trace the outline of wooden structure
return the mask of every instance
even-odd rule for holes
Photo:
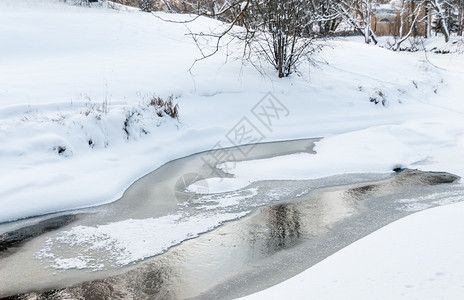
[[[418,8],[416,3],[417,1],[412,0],[408,1],[392,1],[387,4],[378,5],[375,7],[371,21],[371,27],[378,36],[399,36],[400,34],[401,23],[403,23],[402,36],[406,35],[412,26],[414,26],[412,34],[414,36],[429,36],[430,32],[428,32],[430,27],[428,24],[430,21],[430,16],[426,7],[422,7]],[[413,20],[417,15],[417,22],[414,24]]]

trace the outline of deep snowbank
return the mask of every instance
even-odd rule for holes
[[[462,76],[462,56],[434,56],[435,63],[448,69],[444,71],[429,65],[420,53],[411,54],[397,53],[349,40],[330,42],[332,48],[326,48],[320,58],[329,64],[322,63],[318,69],[302,70],[301,76],[277,80],[271,70],[265,78],[249,66],[242,67],[241,62],[231,60],[226,65],[224,53],[196,65],[191,74],[189,69],[194,59],[199,57],[195,44],[187,35],[187,25],[168,23],[147,13],[76,7],[56,1],[1,1],[0,6],[0,39],[3,46],[0,50],[0,127],[1,201],[0,222],[55,211],[115,201],[133,181],[169,160],[198,151],[211,149],[218,141],[224,146],[247,141],[231,140],[229,133],[244,116],[258,129],[263,141],[318,136],[334,137],[320,143],[319,169],[309,160],[303,175],[287,162],[283,163],[293,177],[326,176],[319,170],[330,165],[330,173],[344,173],[354,171],[350,166],[356,166],[356,171],[387,172],[396,165],[451,171],[462,176],[462,165],[456,162],[463,143],[462,109],[457,96],[461,91],[456,79]],[[288,115],[272,121],[272,127],[266,126],[252,114],[252,109],[270,90],[288,111]],[[172,94],[180,106],[180,122],[159,118],[147,109],[147,103],[153,94],[166,98]],[[188,25],[192,30],[204,30],[218,25],[213,20],[201,19]],[[131,120],[129,138],[124,129],[128,114],[135,110],[142,115]],[[246,165],[237,167],[237,177],[250,168]],[[251,174],[248,180],[257,180],[259,174]],[[335,156],[338,164],[330,163]]]
[[[198,53],[185,25],[168,23],[146,13],[75,7],[56,1],[2,1],[0,13],[1,49],[0,125],[1,155],[1,221],[54,211],[109,202],[117,199],[131,182],[170,159],[211,148],[219,141],[223,146],[232,145],[226,134],[245,116],[257,126],[265,140],[346,134],[323,141],[318,147],[321,152],[319,166],[330,173],[341,173],[354,171],[344,163],[348,161],[358,170],[385,172],[397,165],[439,169],[462,174],[462,166],[453,162],[462,144],[462,110],[457,100],[455,78],[461,75],[462,56],[434,57],[436,64],[449,68],[447,72],[429,65],[421,54],[395,53],[353,41],[330,42],[333,49],[326,48],[321,57],[329,64],[302,72],[303,78],[275,79],[272,74],[264,78],[250,67],[244,67],[237,61],[224,64],[226,57],[222,54],[200,63],[189,74],[189,68]],[[272,92],[288,110],[289,115],[273,121],[272,128],[263,126],[250,111],[268,91]],[[164,97],[174,94],[180,105],[180,123],[164,120],[145,110],[149,97],[154,94]],[[307,162],[310,166],[301,174],[290,166],[286,174],[305,177],[328,175],[312,169],[314,162]],[[124,123],[129,113],[134,110],[146,112],[132,123],[130,138],[124,131]],[[201,18],[188,26],[193,30],[202,30],[218,23]],[[236,172],[243,172],[248,168],[238,166]],[[339,157],[337,164],[328,164],[335,157]],[[369,100],[380,101],[376,106]]]

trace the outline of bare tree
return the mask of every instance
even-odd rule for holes
[[[235,9],[237,1],[223,0],[181,0],[171,4],[178,11],[182,13],[192,13],[200,15],[207,15],[215,18],[219,18],[219,14],[222,21],[223,20],[228,19],[228,21],[231,21],[230,17],[239,12]]]
[[[449,24],[450,16],[448,7],[447,7],[450,3],[445,0],[430,0],[429,3],[431,7],[434,11],[434,15],[436,19],[436,29],[440,31],[444,36],[445,40],[445,42],[448,42],[450,38]]]
[[[420,1],[402,0],[401,5],[401,9],[399,17],[400,26],[399,27],[398,36],[391,48],[395,51],[399,50],[402,43],[407,40],[410,36],[414,34],[417,24],[426,20],[427,19],[426,4],[427,0]],[[405,28],[408,28],[407,32],[405,32]]]
[[[448,20],[448,25],[450,32],[456,33],[458,36],[462,36],[463,32],[464,22],[464,0],[449,0],[446,2],[447,14],[449,19]]]
[[[370,44],[368,43],[373,42],[377,45],[378,39],[372,27],[372,20],[374,7],[377,2],[376,0],[341,0],[337,6],[340,13],[343,17],[345,21],[349,24],[357,31],[364,36],[365,43]]]
[[[317,28],[316,34],[323,36],[333,34],[337,29],[343,19],[337,8],[337,6],[340,1],[338,0],[310,0],[311,10],[318,16],[318,20],[316,24]]]
[[[458,29],[457,32],[459,36],[461,36],[463,35],[464,27],[464,0],[455,0],[455,4],[457,8]]]
[[[205,52],[200,48],[203,59],[215,54],[220,48],[221,41],[232,38],[243,42],[243,60],[249,62],[259,69],[263,60],[275,68],[279,77],[286,77],[296,71],[299,64],[303,61],[310,61],[314,52],[319,48],[314,43],[315,34],[313,27],[322,21],[327,22],[339,14],[334,10],[320,10],[321,6],[306,0],[248,0],[244,1],[228,2],[219,9],[204,8],[202,15],[219,19],[226,23],[218,33],[191,33],[199,46],[199,39],[206,36],[216,38],[216,44],[213,51]]]
[[[296,67],[303,57],[309,58],[313,50],[313,38],[308,30],[315,23],[319,20],[315,11],[312,11],[308,1],[302,0],[266,0],[254,2],[253,10],[259,17],[259,23],[255,23],[253,28],[259,31],[254,35],[254,39],[250,44],[252,51],[260,56],[265,58],[277,71],[280,78],[288,76],[296,70]]]

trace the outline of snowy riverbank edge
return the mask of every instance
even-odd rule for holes
[[[258,141],[274,141],[319,136],[328,137],[315,148],[318,154],[312,158],[293,157],[278,167],[283,177],[306,178],[356,172],[389,172],[397,166],[449,172],[464,176],[460,153],[464,143],[462,118],[463,110],[460,99],[463,55],[428,55],[434,65],[429,64],[421,53],[397,53],[361,43],[355,38],[332,41],[321,54],[319,67],[285,79],[277,79],[270,69],[268,77],[263,77],[250,66],[242,66],[238,60],[224,64],[225,55],[221,54],[198,65],[191,74],[187,71],[199,52],[193,41],[184,35],[189,32],[183,24],[167,23],[149,14],[106,9],[75,7],[55,0],[25,1],[2,1],[0,14],[2,45],[0,78],[3,83],[0,92],[0,207],[0,222],[69,209],[98,205],[117,200],[131,183],[168,161],[200,151]],[[158,117],[155,110],[148,105],[154,93],[166,100],[171,94],[180,106],[180,121]],[[283,111],[277,118],[263,119],[258,110],[274,101]],[[251,170],[239,166],[232,172],[243,184],[266,172],[252,172],[247,179],[239,174]],[[214,21],[202,18],[191,25],[191,29],[202,29],[215,25]],[[255,129],[249,137],[237,135],[238,128]],[[373,98],[386,98],[385,106],[369,101]],[[189,17],[176,15],[181,20]]]

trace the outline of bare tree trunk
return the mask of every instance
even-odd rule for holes
[[[450,35],[450,34],[447,21],[448,17],[443,6],[444,3],[439,0],[432,0],[432,4],[437,12],[437,16],[440,20],[441,30],[444,36],[446,44],[448,41],[449,43]]]
[[[463,35],[463,29],[464,9],[464,0],[459,0],[458,3],[458,35],[461,36]]]
[[[398,51],[402,43],[407,40],[410,36],[414,34],[416,24],[424,19],[418,19],[421,15],[421,11],[425,3],[423,2],[418,3],[411,12],[411,7],[408,14],[406,17],[408,20],[409,29],[407,33],[403,36],[404,24],[405,1],[403,0],[402,10],[400,14],[400,21],[399,38],[392,47],[393,51]],[[424,18],[428,18],[425,15]]]
[[[427,6],[426,11],[426,16],[427,20],[426,29],[426,37],[429,38],[431,37],[431,22],[432,22],[430,10]]]
[[[355,0],[341,0],[337,5],[339,12],[348,23],[357,31],[361,33],[364,37],[365,43],[369,44],[371,41],[377,44],[378,40],[376,35],[372,27],[373,10],[373,6],[376,1],[374,0],[363,0],[359,1]]]
[[[442,29],[442,33],[444,34],[445,42],[446,43],[448,43],[450,38],[450,33],[449,31],[447,22],[445,18],[443,18],[441,19],[442,25],[441,23]]]

